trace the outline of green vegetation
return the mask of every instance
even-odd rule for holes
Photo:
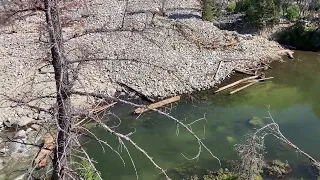
[[[256,176],[255,175],[254,180],[262,180],[264,179],[260,176]]]
[[[310,19],[314,18],[315,13],[318,13],[320,6],[320,0],[315,1],[306,8],[300,9],[306,6],[300,1],[296,3],[292,1],[284,0],[239,0],[237,3],[233,2],[229,3],[226,9],[229,12],[244,12],[246,16],[247,21],[254,27],[259,29],[277,24],[280,20],[280,14],[282,13],[283,18],[286,18],[291,21],[295,21],[301,18],[305,18]]]
[[[94,169],[87,160],[83,160],[80,164],[80,167],[78,167],[78,175],[84,179],[87,180],[97,180],[99,179],[98,174],[99,173],[101,172],[96,172]]]
[[[251,3],[249,7],[246,11],[246,15],[249,21],[254,27],[261,28],[269,26],[273,26],[274,24],[278,23],[280,18],[279,13],[279,9],[276,4],[274,0],[251,0]]]
[[[228,135],[227,140],[230,144],[234,144],[236,141],[233,137],[229,136]]]
[[[279,178],[284,176],[290,172],[291,172],[291,169],[287,161],[285,162],[283,162],[279,160],[273,160],[271,163],[267,164],[266,168],[265,169],[267,170],[265,170],[269,176],[274,177],[275,177]]]
[[[253,118],[249,120],[249,123],[252,125],[259,127],[263,127],[265,125],[263,119],[258,117],[253,117]]]
[[[234,12],[236,8],[237,4],[236,6],[236,2],[233,1],[229,3],[226,9],[228,12]]]
[[[236,7],[235,11],[238,12],[244,12],[248,10],[251,4],[251,0],[241,0],[236,3]]]
[[[306,25],[306,24],[302,22],[298,22],[297,24],[287,29],[279,34],[277,39],[281,44],[285,44],[293,46],[297,48],[297,49],[306,50],[316,51],[320,50],[320,29],[315,25]]]
[[[294,5],[290,5],[292,6],[288,7],[287,12],[287,16],[288,20],[293,21],[298,19],[300,14],[300,7],[296,4]]]
[[[216,1],[214,0],[203,0],[203,5],[202,16],[204,20],[211,21],[213,20],[216,13]]]
[[[197,173],[200,167],[198,164],[194,163],[190,162],[192,163],[181,164],[183,165],[173,168],[172,172],[176,174],[182,179],[189,179],[187,178],[194,180],[196,180],[198,178],[197,175],[193,175]],[[194,176],[191,176],[192,175]]]
[[[228,170],[229,169],[224,169],[220,168],[217,172],[209,172],[209,175],[207,175],[203,176],[203,179],[206,180],[236,180],[238,179],[238,175],[237,174],[233,172]]]

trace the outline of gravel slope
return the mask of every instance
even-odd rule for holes
[[[232,32],[220,30],[209,22],[205,22],[200,19],[200,6],[198,0],[189,0],[181,1],[167,0],[165,6],[165,17],[159,16],[155,12],[161,9],[161,2],[149,0],[137,0],[129,1],[126,7],[126,1],[110,0],[95,0],[85,5],[76,7],[63,13],[62,20],[73,16],[74,23],[66,24],[63,29],[65,39],[70,39],[65,44],[66,57],[71,61],[82,59],[99,58],[99,61],[87,61],[83,63],[73,63],[74,67],[78,65],[79,75],[74,88],[83,91],[94,91],[111,92],[122,89],[117,83],[123,83],[139,91],[148,96],[164,97],[213,87],[231,74],[233,69],[237,66],[255,66],[261,62],[279,58],[275,53],[281,48],[277,43],[260,37],[248,35],[242,35]],[[1,26],[0,31],[0,93],[27,101],[39,96],[54,95],[55,86],[51,67],[42,68],[41,72],[37,70],[48,62],[43,59],[48,59],[49,51],[47,44],[39,41],[39,31],[44,29],[44,16],[40,11],[28,16],[24,19],[16,21],[13,26]],[[0,122],[10,118],[17,118],[28,115],[32,117],[33,111],[23,107],[19,112],[9,107],[12,103],[5,101],[5,96],[0,96],[1,106],[0,111]],[[54,103],[54,99],[48,98],[42,100],[33,100],[29,104],[49,108]],[[94,102],[85,98],[73,97],[76,106]],[[98,28],[104,32],[87,33]],[[110,31],[110,29],[118,29],[122,26],[122,31]],[[234,41],[238,42],[232,46],[226,46]],[[45,36],[41,36],[40,40],[46,40]],[[10,33],[13,29],[17,33]]]

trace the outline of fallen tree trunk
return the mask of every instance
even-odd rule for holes
[[[43,146],[41,150],[39,152],[37,156],[34,161],[38,168],[41,168],[46,166],[50,157],[50,156],[53,151],[55,147],[55,144],[53,136],[51,134],[47,133],[44,137],[43,142]]]
[[[215,93],[222,91],[229,88],[237,85],[241,83],[249,80],[258,78],[260,76],[257,75],[255,76],[253,76],[242,79],[230,84],[218,89],[218,90],[215,91]]]
[[[154,103],[147,106],[147,108],[138,108],[134,110],[136,111],[133,111],[137,114],[140,114],[148,111],[152,109],[155,109],[163,106],[177,101],[180,100],[180,96],[176,96],[168,99],[165,99],[165,100]]]

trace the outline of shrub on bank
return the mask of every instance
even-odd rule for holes
[[[85,160],[83,160],[80,164],[78,168],[78,173],[80,177],[86,180],[96,180],[100,179],[98,175],[98,173],[101,174],[99,173],[101,172],[96,172],[90,164],[89,161]]]
[[[279,34],[277,39],[279,43],[292,46],[298,48],[296,49],[304,50],[319,51],[320,49],[320,28],[316,26],[310,25],[309,26],[305,25],[306,24],[302,22],[298,22],[297,24],[289,28],[288,28]]]
[[[252,26],[259,28],[261,28],[271,26],[279,22],[280,18],[279,9],[276,4],[274,0],[251,0],[250,6],[249,7],[246,12],[246,15],[248,19]]]
[[[215,18],[214,17],[216,10],[216,4],[215,0],[203,0],[202,18],[205,20],[210,21],[211,21]]]
[[[294,5],[290,5],[292,6],[288,7],[286,17],[287,15],[288,20],[293,21],[298,19],[300,14],[300,7],[296,4]]]
[[[238,12],[244,12],[248,10],[251,4],[251,0],[241,0],[237,2],[236,1],[236,6],[235,11]]]
[[[234,12],[236,8],[236,2],[233,1],[229,3],[226,9],[227,12]]]

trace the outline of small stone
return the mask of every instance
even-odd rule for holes
[[[135,92],[130,92],[129,95],[129,97],[134,97],[135,96]]]
[[[31,127],[33,129],[36,131],[39,131],[41,126],[37,124],[32,124]]]
[[[29,135],[30,132],[33,131],[33,128],[29,128],[26,130],[26,134]]]
[[[107,90],[107,94],[110,96],[114,96],[116,92],[116,89],[112,88],[108,88]]]
[[[15,134],[14,139],[23,139],[27,137],[27,134],[25,130],[20,130]]]
[[[125,96],[127,94],[125,92],[121,92],[120,95],[121,96]]]
[[[11,119],[8,118],[7,120],[3,121],[3,125],[8,128],[12,127],[13,123],[11,120]]]

